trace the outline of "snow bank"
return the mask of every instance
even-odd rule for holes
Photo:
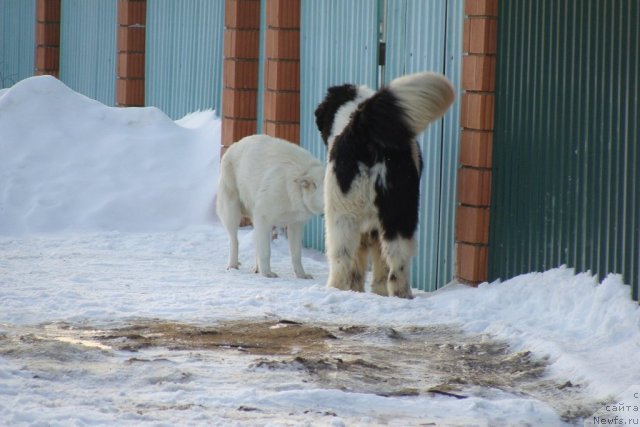
[[[640,306],[631,300],[629,286],[624,285],[620,275],[609,275],[600,285],[595,277],[587,273],[576,274],[572,269],[561,267],[541,273],[524,274],[501,283],[483,284],[477,289],[459,288],[445,288],[435,293],[430,299],[438,304],[433,315],[443,321],[449,319],[463,321],[467,331],[488,333],[508,340],[514,349],[532,351],[539,356],[549,356],[553,373],[575,379],[590,386],[596,396],[614,395],[633,385],[640,384],[640,370],[637,357],[640,352]]]
[[[0,234],[19,235],[35,232],[59,232],[67,230],[94,230],[147,231],[172,230],[205,223],[211,218],[219,157],[219,122],[212,111],[203,112],[175,123],[157,108],[112,108],[78,94],[53,77],[41,76],[22,80],[0,96]]]

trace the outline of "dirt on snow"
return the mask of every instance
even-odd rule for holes
[[[24,346],[36,346],[40,343],[55,340],[73,344],[131,353],[130,362],[143,362],[138,353],[150,348],[246,353],[248,369],[291,370],[304,373],[305,377],[323,387],[361,393],[372,393],[383,396],[412,396],[428,394],[445,396],[455,399],[495,394],[497,390],[535,398],[547,402],[567,421],[592,414],[598,404],[583,400],[580,385],[567,380],[560,382],[548,379],[544,373],[549,361],[533,357],[530,352],[513,352],[505,342],[498,341],[486,335],[471,335],[449,325],[436,325],[428,327],[375,327],[360,325],[341,326],[333,325],[312,325],[281,319],[277,320],[228,322],[214,325],[200,325],[153,319],[141,319],[126,325],[109,329],[60,323],[42,325],[13,334],[0,335],[0,355],[9,356],[24,350]]]

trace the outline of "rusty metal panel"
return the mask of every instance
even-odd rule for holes
[[[565,264],[579,271],[590,271],[602,278],[609,273],[620,273],[625,283],[632,284],[633,296],[637,300],[640,281],[640,132],[639,124],[640,72],[640,3],[635,0],[529,0],[516,2],[500,1],[499,12],[495,139],[494,143],[489,272],[491,279],[506,278],[525,272],[543,270]]]

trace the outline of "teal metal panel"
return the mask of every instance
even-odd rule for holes
[[[625,282],[632,285],[633,298],[637,299],[640,280],[640,132],[638,124],[640,83],[640,3],[635,0],[574,0],[561,2],[550,0],[530,0],[514,2],[500,2],[498,58],[489,259],[489,278],[507,278],[524,272],[547,269],[563,264],[596,274],[601,278],[610,272],[622,274]]]
[[[62,0],[61,4],[60,51],[60,80],[72,89],[89,97],[108,105],[115,105],[116,57],[117,0]]]
[[[36,0],[0,0],[0,88],[10,87],[17,82],[34,74],[35,35],[36,5]]]
[[[412,285],[422,290],[434,290],[452,280],[454,275],[454,227],[456,202],[455,197],[456,179],[459,154],[460,90],[458,89],[456,101],[442,120],[433,124],[419,138],[424,164],[421,186],[421,203],[418,233],[418,249],[412,265]],[[421,71],[432,71],[446,74],[456,88],[460,88],[460,76],[462,52],[461,40],[463,17],[463,0],[442,0],[394,0],[387,3],[387,42],[386,46],[387,58],[384,73],[384,80],[389,81],[398,76]]]
[[[323,98],[329,86],[346,83],[365,84],[373,88],[377,87],[378,7],[378,0],[302,0],[301,9],[301,144],[319,159],[326,160],[326,150],[315,124],[314,110]],[[305,226],[305,245],[324,251],[324,230],[321,218],[315,217]]]
[[[457,175],[460,157],[459,146],[461,129],[460,124],[460,109],[462,93],[462,44],[464,13],[464,0],[449,0],[447,4],[444,73],[456,89],[456,99],[450,109],[445,115],[442,126],[442,161],[438,241],[438,266],[436,274],[436,286],[440,287],[454,279],[455,271],[455,231]]]
[[[220,115],[222,87],[224,16],[224,0],[149,0],[147,4],[145,101],[146,105],[156,106],[175,119],[194,111],[213,108]]]

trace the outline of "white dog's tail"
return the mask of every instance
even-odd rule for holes
[[[443,75],[429,72],[424,72],[404,76],[391,81],[387,88],[395,97],[399,107],[403,109],[412,131],[416,136],[424,131],[428,125],[443,116],[454,100],[455,95],[453,86]]]
[[[238,200],[239,196],[235,177],[234,164],[232,160],[233,155],[229,150],[222,157],[220,167],[219,178],[216,201],[216,212],[221,219],[226,220],[226,217],[230,215],[229,209],[231,204]]]

